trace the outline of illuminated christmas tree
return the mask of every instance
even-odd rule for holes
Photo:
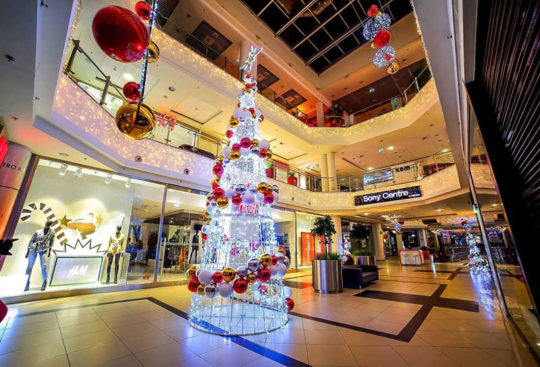
[[[278,188],[266,183],[265,160],[272,157],[268,141],[260,139],[258,124],[265,119],[254,102],[257,89],[256,79],[250,72],[252,66],[261,50],[252,46],[245,62],[242,66],[244,86],[239,95],[237,107],[230,119],[226,135],[229,140],[228,146],[224,147],[213,168],[215,177],[212,183],[213,192],[208,195],[206,216],[210,219],[202,228],[202,236],[204,244],[200,268],[193,266],[186,272],[189,280],[188,288],[194,293],[189,312],[189,321],[192,326],[210,332],[227,335],[241,335],[259,333],[276,329],[286,324],[288,311],[294,306],[290,288],[283,285],[282,279],[289,267],[289,260],[285,255],[285,249],[278,247],[274,231],[271,205],[278,200]]]
[[[485,261],[482,256],[479,248],[476,243],[474,236],[470,233],[471,227],[466,221],[462,222],[464,228],[466,232],[466,241],[468,245],[469,251],[469,267],[472,274],[476,274],[487,273],[489,269]]]

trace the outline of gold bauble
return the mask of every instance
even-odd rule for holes
[[[263,254],[259,259],[259,263],[264,266],[267,267],[271,266],[272,264],[272,256],[268,254]]]
[[[205,286],[204,284],[200,284],[197,289],[197,294],[201,295],[205,295]]]
[[[286,254],[286,250],[285,247],[281,246],[279,246],[277,252],[280,253],[281,253],[285,255]]]
[[[259,140],[257,139],[253,139],[252,142],[252,146],[257,146],[258,148],[259,144]]]
[[[229,159],[235,161],[233,160],[237,160],[241,157],[241,153],[238,151],[231,150],[229,154]]]
[[[203,214],[204,218],[209,218],[211,217],[210,213],[206,210],[205,211]]]
[[[271,150],[268,149],[266,155],[266,159],[271,159],[273,155]]]
[[[224,208],[228,206],[228,198],[226,197],[221,197],[216,200],[216,203],[219,208]]]
[[[147,105],[141,104],[139,112],[136,118],[137,110],[137,105],[136,101],[131,103],[127,103],[121,106],[117,111],[115,117],[116,126],[124,136],[131,139],[138,140],[150,137],[154,131],[156,125],[154,113],[152,111]]]
[[[160,51],[158,46],[157,45],[154,41],[151,41],[148,47],[148,63],[153,63],[157,61],[158,61],[160,55]]]
[[[391,75],[395,74],[400,68],[399,63],[397,61],[393,61],[387,68],[387,72]]]
[[[195,265],[191,265],[186,272],[186,276],[188,280],[195,279],[196,279],[197,275],[197,273],[198,267]]]
[[[377,48],[372,41],[370,44],[370,46],[372,49],[376,49]]]
[[[247,282],[250,284],[252,284],[256,282],[257,281],[257,277],[255,273],[248,273],[246,277]]]
[[[229,124],[232,128],[236,128],[234,127],[238,126],[239,122],[237,118],[233,116],[231,116],[229,123]]]
[[[258,184],[256,188],[257,192],[261,193],[265,193],[267,191],[267,187],[268,185],[266,183],[262,182]]]
[[[221,156],[217,158],[217,163],[222,163],[224,162],[224,158],[225,157]]]
[[[236,276],[236,270],[230,267],[227,267],[222,270],[223,279],[227,282],[231,282]]]

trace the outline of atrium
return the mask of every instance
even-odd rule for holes
[[[540,189],[539,1],[527,0],[24,0],[5,2],[0,39],[0,367],[339,366],[460,366],[527,367],[540,365],[539,285]]]

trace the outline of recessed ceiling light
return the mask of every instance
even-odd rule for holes
[[[369,213],[363,213],[363,215],[368,216],[371,214]]]
[[[173,86],[169,86],[168,89],[169,91],[174,92],[176,90]]]
[[[366,169],[370,170],[373,170],[373,167],[369,167]]]
[[[70,155],[68,153],[61,152],[60,151],[59,156],[65,157],[67,157]]]
[[[126,72],[122,74],[122,77],[126,80],[133,80],[133,78],[134,78],[132,74]]]
[[[439,208],[435,210],[438,212],[442,212],[444,210],[440,208]]]
[[[394,148],[394,146],[391,146],[387,147],[387,150],[393,150]]]
[[[445,153],[449,151],[449,149],[447,148],[444,149],[440,152]]]

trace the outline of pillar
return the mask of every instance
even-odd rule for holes
[[[322,191],[324,192],[328,192],[329,190],[328,173],[328,169],[327,158],[326,154],[321,154],[320,161],[321,181],[322,187]]]
[[[249,53],[250,47],[252,44],[248,41],[245,40],[240,43],[240,65],[242,65],[246,59]],[[256,76],[257,72],[257,60],[253,63],[251,71],[249,72],[253,75]]]
[[[426,233],[426,230],[424,229],[419,229],[417,230],[418,234],[418,242],[420,247],[427,247],[428,245]]]
[[[328,191],[337,191],[337,178],[335,160],[335,154],[334,152],[330,152],[326,154],[327,158],[327,165],[328,173],[327,177],[329,177],[328,183],[328,187],[329,187]]]
[[[355,123],[355,114],[353,113],[348,116],[348,121],[347,125],[349,126],[353,126]]]
[[[332,238],[333,241],[331,251],[333,252],[337,252],[342,253],[342,234],[341,217],[339,216],[331,216],[332,220],[334,224],[336,230],[336,234],[333,235]]]
[[[398,232],[396,232],[396,234],[397,246],[398,250],[404,250],[405,248],[404,246],[402,234]]]
[[[377,261],[378,260],[385,260],[385,254],[384,241],[382,235],[383,235],[382,226],[380,223],[377,223],[372,225],[372,235],[374,243],[374,248]]]
[[[322,102],[321,101],[317,101],[316,105],[317,121],[317,126],[320,127],[324,127],[324,106]]]

